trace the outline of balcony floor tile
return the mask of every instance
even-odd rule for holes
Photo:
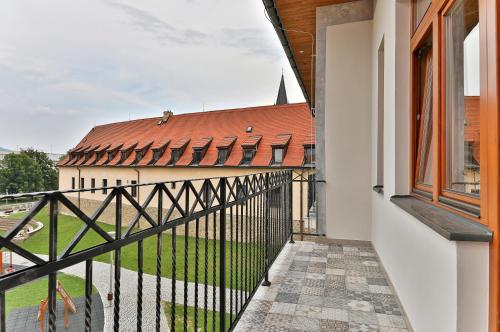
[[[396,294],[385,274],[382,264],[378,259],[373,248],[368,245],[349,245],[306,242],[297,242],[293,244],[287,244],[270,270],[271,287],[261,286],[257,291],[247,310],[236,327],[236,331],[341,331],[410,332],[407,321]]]

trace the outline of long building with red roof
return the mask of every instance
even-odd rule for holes
[[[294,169],[296,177],[305,181],[312,179],[315,156],[315,123],[309,107],[306,103],[287,104],[286,93],[280,92],[276,105],[180,114],[175,114],[169,111],[158,117],[106,124],[92,128],[58,165],[59,171],[59,186],[60,190],[79,189],[96,189],[80,193],[72,199],[85,211],[93,213],[107,194],[107,190],[97,188],[119,185],[129,185],[192,179],[240,176],[279,169]],[[294,219],[299,219],[300,199],[304,211],[308,211],[313,201],[309,196],[312,192],[307,183],[302,183],[302,195],[299,184],[294,185]],[[130,192],[140,203],[147,197],[147,188],[140,187]],[[105,213],[99,220],[106,221]]]

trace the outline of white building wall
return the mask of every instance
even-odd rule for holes
[[[374,14],[372,56],[373,72],[372,127],[374,131],[372,147],[372,154],[376,156],[377,100],[377,64],[380,41],[384,38],[385,47],[384,142],[384,195],[372,192],[372,228],[371,239],[392,282],[407,314],[414,331],[434,332],[455,331],[487,331],[488,293],[488,243],[455,242],[447,240],[390,202],[390,197],[396,194],[406,194],[410,192],[409,175],[409,118],[410,114],[409,91],[409,26],[409,0],[377,1]],[[376,182],[376,160],[372,160],[372,184]]]
[[[371,64],[372,20],[330,26],[327,28],[326,43],[325,111],[326,197],[327,237],[339,239],[370,240],[371,226],[371,180],[370,176],[371,154],[370,146],[371,136]]]

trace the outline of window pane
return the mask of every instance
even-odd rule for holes
[[[274,153],[273,159],[275,164],[279,164],[282,163],[283,159],[283,154],[284,150],[281,148],[274,148],[273,151],[273,155]]]
[[[433,178],[432,173],[433,149],[432,151],[433,135],[433,112],[432,101],[433,97],[432,54],[432,47],[427,46],[419,51],[418,60],[419,58],[419,80],[418,85],[420,93],[419,94],[416,124],[417,145],[416,150],[416,170],[415,179],[418,184],[432,185]]]
[[[446,139],[446,189],[468,194],[479,195],[480,189],[480,115],[479,110],[480,82],[480,53],[478,0],[458,0],[445,18],[446,40]]]
[[[430,6],[432,2],[432,0],[413,0],[413,10],[414,30],[416,30],[417,29],[425,14]]]

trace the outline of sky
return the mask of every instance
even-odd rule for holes
[[[115,0],[3,0],[0,15],[0,123],[0,147],[14,149],[31,147],[48,152],[63,153],[75,145],[95,125],[140,118],[161,116],[163,111],[172,110],[174,114],[273,104],[276,98],[281,74],[283,70],[290,102],[304,102],[303,96],[272,26],[265,17],[263,3],[257,0],[145,0],[137,1]]]

